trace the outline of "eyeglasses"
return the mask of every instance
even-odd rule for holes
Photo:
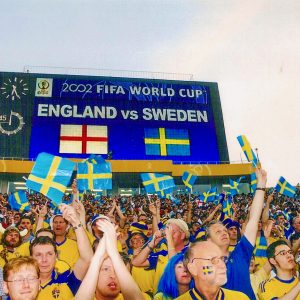
[[[34,283],[40,278],[36,277],[29,277],[27,278],[18,278],[11,280],[7,280],[7,282],[10,282],[16,284],[23,284],[25,281],[30,284]]]
[[[293,251],[291,250],[283,250],[274,255],[275,258],[277,255],[283,256],[286,256],[287,254],[294,255]]]
[[[209,261],[214,265],[216,265],[220,263],[220,261],[222,261],[226,264],[228,261],[228,257],[226,256],[223,256],[219,257],[214,257],[209,259],[207,258],[201,258],[199,257],[193,258],[191,262],[192,262],[193,264],[194,260],[199,259]]]

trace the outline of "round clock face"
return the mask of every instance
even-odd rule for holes
[[[28,90],[27,82],[26,84],[23,79],[19,79],[16,77],[12,78],[14,79],[7,79],[3,84],[0,89],[1,93],[6,99],[17,100],[17,99],[20,100],[22,96],[24,96],[27,94]]]
[[[8,121],[6,122],[0,123],[0,132],[4,134],[9,135],[15,134],[21,130],[25,124],[22,116],[19,114],[15,112],[11,111],[11,113]]]

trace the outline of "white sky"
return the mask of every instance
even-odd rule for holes
[[[18,0],[2,1],[0,3],[0,71],[23,71],[24,66],[55,66],[81,68],[88,68],[185,73],[193,73],[194,80],[218,82],[230,158],[233,162],[241,159],[241,150],[235,136],[242,134],[246,135],[253,148],[258,148],[259,156],[263,166],[269,173],[268,185],[275,185],[279,177],[284,176],[291,184],[297,184],[300,180],[300,170],[299,153],[300,146],[299,125],[300,105],[298,88],[300,81],[300,0],[294,0],[204,0],[169,0],[150,1],[144,0],[109,0],[105,1],[97,0]]]

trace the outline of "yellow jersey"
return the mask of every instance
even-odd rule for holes
[[[67,271],[61,274],[60,274],[55,271],[53,271],[52,275],[51,280],[46,283],[41,284],[41,289],[38,295],[37,300],[52,300],[50,299],[67,300],[74,299],[74,295],[75,295],[81,283],[80,279],[77,279],[72,271]]]
[[[73,240],[67,238],[61,243],[56,243],[57,246],[58,256],[59,259],[64,261],[68,264],[70,265],[71,269],[73,269],[75,264],[79,258],[80,257],[77,245],[77,244],[78,243]]]
[[[249,297],[244,294],[244,293],[237,291],[229,290],[224,288],[220,288],[219,292],[216,298],[216,300],[249,300]],[[206,299],[195,287],[177,298],[175,299],[178,300],[188,300],[190,299],[195,300],[201,300]]]
[[[268,280],[264,281],[259,285],[258,296],[259,299],[264,300],[276,299],[281,297],[288,293],[293,287],[297,285],[299,281],[296,277],[293,277],[289,280],[282,280],[277,277],[275,277]],[[299,293],[297,297],[295,300],[300,300],[300,296]]]
[[[5,246],[1,245],[0,246],[0,266],[3,268],[6,263],[6,261],[10,261],[11,259],[16,258],[23,256],[28,256],[29,254],[29,249],[27,243],[25,243],[23,244],[11,251],[3,247]],[[5,257],[6,259],[3,258]]]
[[[144,292],[150,292],[152,295],[153,293],[153,286],[154,282],[155,270],[147,270],[143,267],[137,267],[133,266],[131,272],[133,278],[138,285],[141,291]]]

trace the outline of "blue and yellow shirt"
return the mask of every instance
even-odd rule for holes
[[[53,270],[52,276],[50,281],[45,284],[41,284],[41,289],[38,295],[37,300],[48,300],[55,299],[62,300],[73,299],[76,293],[80,286],[81,281],[75,277],[74,273],[70,270],[60,274]]]
[[[224,300],[228,299],[233,300],[245,300],[249,299],[248,296],[247,296],[241,292],[229,290],[222,288],[220,288],[219,292],[216,298],[216,300]],[[197,300],[202,300],[207,299],[195,288],[194,288],[190,290],[177,298],[175,299],[178,300],[190,300],[188,299]]]
[[[293,277],[289,280],[283,280],[279,278],[277,276],[275,277],[270,279],[263,282],[259,285],[258,296],[259,299],[264,300],[277,299],[283,296],[288,293],[291,289],[297,285],[299,281],[296,277]],[[295,300],[300,300],[300,295],[299,293],[297,297]]]

